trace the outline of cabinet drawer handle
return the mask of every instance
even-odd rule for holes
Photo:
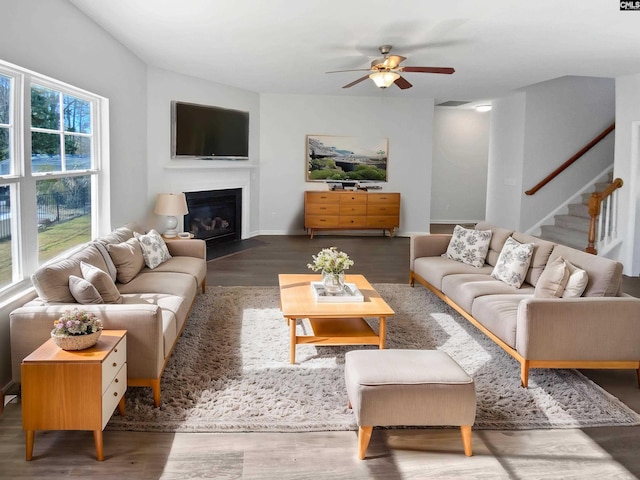
[[[114,392],[114,397],[117,397],[118,395],[118,393],[116,392]]]
[[[119,379],[117,377],[114,382],[117,383],[119,383]]]
[[[117,366],[117,363],[115,362],[114,361],[112,366],[115,367]]]
[[[117,354],[118,350],[117,347],[116,349],[115,347],[114,352],[116,352]]]

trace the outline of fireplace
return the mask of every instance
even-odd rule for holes
[[[219,245],[240,240],[242,229],[242,188],[229,189],[189,192],[185,192],[188,209],[188,214],[184,216],[184,230],[193,234],[197,238],[205,240],[207,247],[207,257],[209,258],[212,251]]]

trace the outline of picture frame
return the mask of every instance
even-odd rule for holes
[[[389,143],[388,138],[374,137],[361,137],[307,134],[306,139],[306,181],[311,182],[332,182],[347,181],[370,182],[388,182],[388,155]]]

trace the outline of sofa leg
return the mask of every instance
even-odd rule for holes
[[[414,287],[415,283],[415,279],[414,278],[413,273],[414,272],[410,271],[409,278],[409,285],[412,287]]]
[[[204,294],[206,289],[206,279],[207,278],[203,279],[201,289],[202,289],[202,293]]]
[[[151,385],[153,397],[154,405],[156,408],[161,406],[161,401],[160,379],[154,379],[152,380],[151,381]]]
[[[640,388],[640,368],[636,370],[637,373],[638,385]]]
[[[528,386],[529,365],[529,361],[524,359],[521,363],[521,383],[523,388],[527,388]]]
[[[464,448],[464,452],[466,456],[472,456],[472,432],[471,425],[463,425],[459,428],[461,428],[461,432],[463,443]]]
[[[358,443],[358,457],[361,461],[365,458],[366,452],[373,430],[373,426],[359,426]]]

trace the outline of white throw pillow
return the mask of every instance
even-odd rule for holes
[[[522,244],[509,237],[504,244],[497,262],[491,274],[491,276],[504,282],[507,284],[516,288],[520,288],[525,279],[531,260],[534,247],[533,243]]]
[[[483,266],[488,252],[492,234],[491,230],[484,230],[466,229],[459,225],[456,225],[446,253],[446,257],[479,268]]]
[[[563,298],[574,298],[582,296],[588,283],[588,275],[586,271],[575,266],[569,262],[565,260],[569,273],[569,278],[562,295]]]
[[[551,262],[547,263],[536,284],[535,289],[534,296],[541,298],[558,298],[562,296],[569,278],[569,270],[564,259],[562,257],[558,257]]]
[[[159,233],[152,229],[145,235],[134,232],[135,238],[138,240],[141,247],[145,263],[150,269],[153,269],[171,258],[167,246]]]
[[[69,289],[74,299],[81,304],[103,304],[104,302],[96,288],[88,281],[74,275],[69,275]]]

